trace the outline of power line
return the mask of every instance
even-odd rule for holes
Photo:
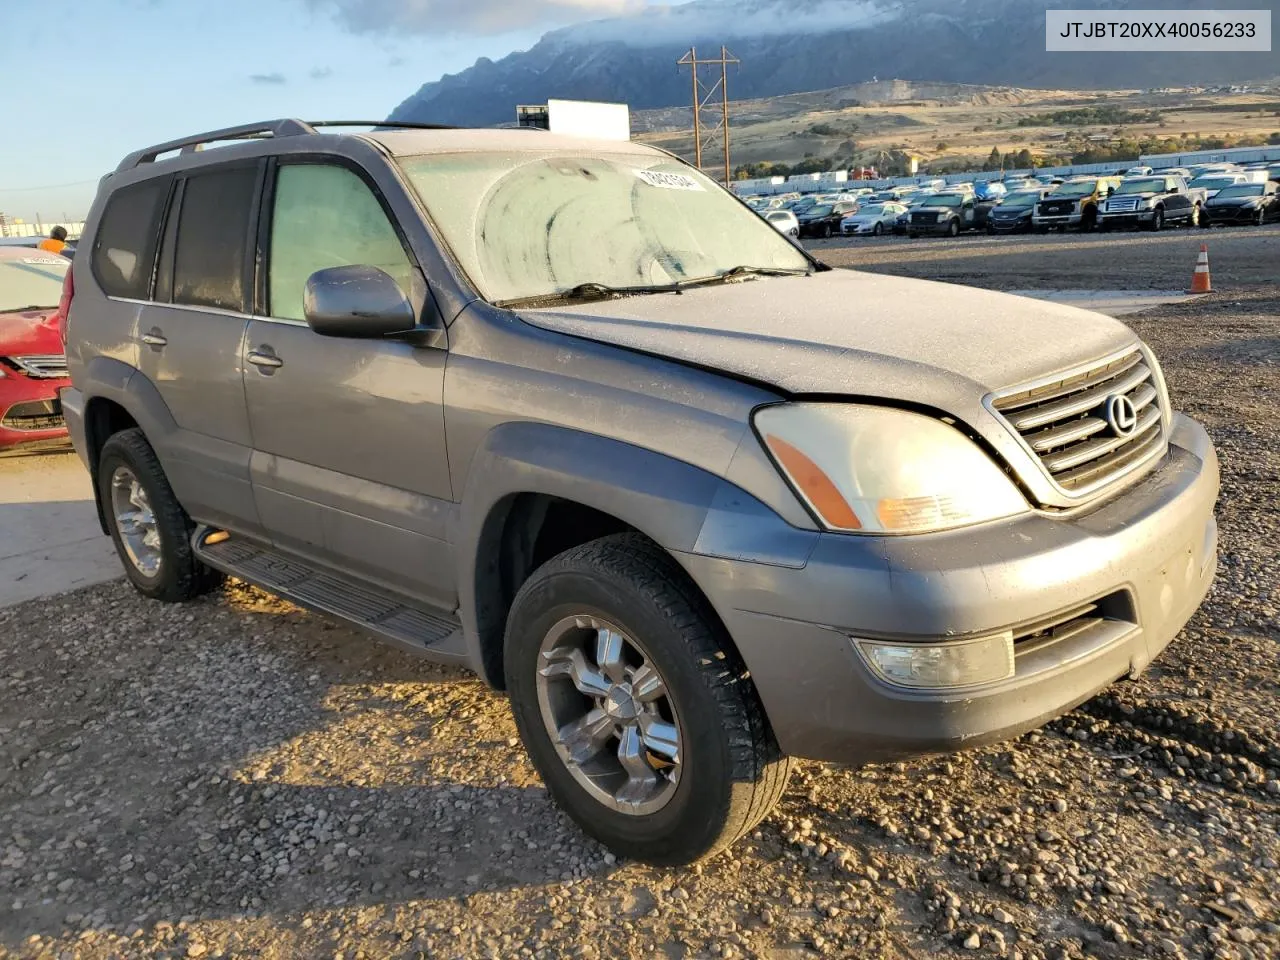
[[[6,187],[0,187],[0,194],[27,192],[31,192],[43,190],[63,189],[69,187],[93,184],[98,182],[98,178],[93,179],[59,184],[39,186],[18,187],[14,188]]]
[[[704,146],[713,145],[718,135],[723,147],[724,181],[727,187],[731,180],[729,118],[729,102],[727,86],[727,69],[730,64],[738,65],[742,62],[721,46],[719,59],[698,59],[695,46],[676,63],[691,66],[695,161],[696,167],[702,168]],[[703,111],[719,92],[721,118],[718,123],[710,127],[703,122]],[[702,82],[699,70],[701,66],[720,66],[719,78],[709,87]]]

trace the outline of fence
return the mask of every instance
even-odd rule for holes
[[[77,238],[81,235],[84,225],[84,221],[60,221],[31,223],[18,221],[20,222],[0,222],[0,238],[18,238],[47,237],[54,227],[59,225],[65,228],[70,238]]]

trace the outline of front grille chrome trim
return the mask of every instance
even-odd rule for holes
[[[1055,493],[1072,503],[1085,502],[1162,457],[1167,452],[1169,415],[1156,364],[1142,344],[1135,344],[1100,360],[987,395],[982,402],[989,412],[1000,420],[1039,467]],[[1128,398],[1136,416],[1136,426],[1126,435],[1120,437],[1107,420],[1108,398],[1118,394]]]
[[[57,379],[66,378],[69,374],[65,355],[59,354],[51,355],[33,355],[11,356],[0,358],[8,367],[19,371],[34,379]]]

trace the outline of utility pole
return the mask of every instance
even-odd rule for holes
[[[731,180],[729,118],[729,100],[727,86],[727,69],[730,64],[737,65],[741,62],[722,45],[719,58],[698,59],[694,46],[677,62],[679,66],[691,66],[695,165],[701,170],[703,163],[704,147],[711,146],[719,136],[723,149],[724,181],[727,187]],[[718,93],[721,102],[719,122],[713,125],[704,124],[702,114]],[[702,82],[700,68],[705,66],[719,66],[719,78],[709,87]]]

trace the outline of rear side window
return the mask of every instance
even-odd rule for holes
[[[96,237],[91,261],[94,274],[105,293],[111,296],[145,300],[149,295],[160,222],[171,181],[167,176],[124,187],[114,192],[108,201]]]
[[[173,274],[173,302],[246,312],[244,277],[251,211],[259,170],[254,166],[218,170],[191,176],[186,180],[179,216]]]

